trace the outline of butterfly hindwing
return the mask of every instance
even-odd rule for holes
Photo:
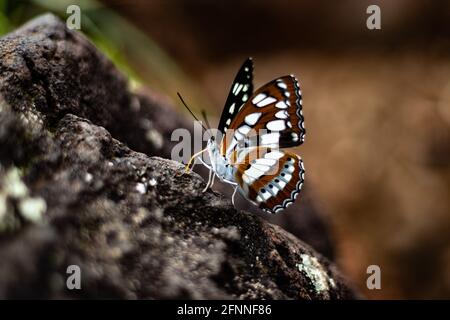
[[[245,197],[256,204],[266,212],[275,213],[283,210],[295,201],[304,183],[304,167],[301,158],[296,154],[263,147],[243,149],[237,159],[235,176],[241,192]]]
[[[221,152],[224,156],[230,153],[236,148],[254,146],[264,146],[276,148],[284,148],[297,146],[303,143],[305,134],[304,121],[302,110],[302,98],[300,89],[296,78],[292,76],[285,76],[270,82],[259,89],[249,99],[234,118],[229,127],[229,131],[224,137],[222,141]],[[258,139],[251,139],[252,136]]]
[[[239,111],[242,106],[246,103],[251,96],[253,92],[253,63],[251,58],[248,58],[243,64],[237,74],[233,82],[227,99],[219,122],[218,129],[223,135],[228,128],[234,118]]]

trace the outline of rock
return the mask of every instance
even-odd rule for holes
[[[184,126],[184,120],[154,97],[129,93],[125,77],[80,34],[67,30],[62,22],[50,14],[37,18],[0,41],[0,262],[0,298],[79,298],[172,299],[177,298],[200,299],[348,299],[357,297],[334,265],[298,238],[250,213],[235,210],[230,199],[210,190],[203,194],[204,180],[196,173],[183,174],[182,164],[151,155],[169,156],[171,148],[168,138],[173,127]],[[67,267],[78,265],[81,271],[81,290],[67,290]],[[153,141],[143,139],[149,129],[154,131]],[[165,122],[155,119],[163,115]]]
[[[0,54],[1,92],[5,100],[13,109],[32,121],[42,123],[49,127],[55,126],[62,117],[69,113],[88,119],[98,125],[105,127],[113,136],[122,141],[135,150],[169,157],[171,148],[170,136],[174,127],[186,127],[186,122],[180,117],[148,90],[146,95],[130,94],[126,78],[82,35],[67,29],[59,19],[51,15],[44,15],[33,20],[15,32],[5,37],[0,43]],[[166,121],[157,121],[162,118]],[[159,141],[165,142],[162,146]],[[155,134],[149,134],[149,130]]]

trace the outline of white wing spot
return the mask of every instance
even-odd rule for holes
[[[266,185],[266,190],[268,190],[271,194],[271,195],[275,197],[278,193],[280,190],[277,185],[278,184],[273,183],[273,179],[269,184]]]
[[[285,164],[289,167],[287,169],[286,167],[284,171],[286,172],[293,173],[294,171],[295,170],[293,165]]]
[[[281,181],[279,176],[277,179],[278,179],[278,182],[274,182],[274,184],[277,184],[279,189],[281,190],[284,189],[285,185],[286,187],[286,182],[282,180]]]
[[[229,111],[229,113],[233,114],[235,109],[235,103],[234,103],[230,106]]]
[[[238,87],[237,87],[235,92],[233,93],[236,95],[240,92],[243,87],[243,85],[241,84],[239,84]]]
[[[252,113],[246,116],[244,120],[245,120],[245,123],[251,126],[255,125],[261,116],[263,114],[259,112],[255,112],[257,113]]]
[[[277,101],[275,98],[271,97],[267,97],[265,98],[261,101],[256,104],[258,108],[259,107],[263,107],[268,105]]]
[[[277,144],[279,141],[280,134],[278,132],[276,133],[271,133],[265,134],[260,137],[262,146],[263,145],[272,144]]]
[[[278,162],[274,159],[266,158],[259,158],[254,160],[256,164],[264,165],[268,166],[272,166],[276,164]]]
[[[242,135],[247,135],[251,129],[249,126],[245,125],[242,126],[238,129],[239,133],[244,134]]]
[[[275,131],[281,131],[286,129],[285,121],[283,120],[274,120],[269,122],[268,122],[266,126],[268,130]]]
[[[255,180],[260,178],[260,177],[264,175],[264,172],[257,169],[252,166],[249,169],[245,170],[243,176],[246,175],[249,181],[248,185],[249,184],[252,184]]]
[[[260,93],[252,99],[252,103],[255,104],[256,104],[262,100],[267,97],[267,95],[263,93]]]
[[[264,157],[264,158],[268,159],[272,159],[277,160],[283,157],[285,153],[275,150],[265,154]]]
[[[288,112],[285,110],[280,110],[282,111],[278,111],[275,115],[276,118],[281,119],[287,119],[289,116]]]
[[[233,94],[235,94],[238,86],[239,86],[239,83],[235,83],[232,90]]]
[[[281,81],[277,83],[277,86],[282,89],[287,89],[287,85],[282,81]]]
[[[265,201],[271,197],[271,194],[264,189],[261,189],[261,190],[258,194],[263,200],[264,201]],[[263,191],[264,190],[264,193]]]
[[[236,131],[234,135],[234,138],[238,141],[240,141],[244,139],[246,137],[238,131]]]
[[[279,176],[279,180],[280,179],[286,182],[287,183],[289,183],[290,179],[291,181],[292,176],[291,174],[283,172],[284,173],[284,177],[283,175]]]
[[[283,101],[280,101],[276,103],[275,106],[276,107],[280,109],[284,109],[288,108],[288,104],[287,103]]]
[[[294,132],[292,132],[291,137],[292,135],[292,139],[294,142],[298,141],[299,137],[298,139],[298,134]]]
[[[269,170],[270,172],[270,166],[264,165],[265,164],[254,163],[256,164],[252,164],[252,167],[265,173],[266,174]]]

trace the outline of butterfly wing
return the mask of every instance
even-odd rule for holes
[[[244,103],[248,101],[253,92],[253,63],[251,58],[248,58],[243,64],[237,74],[233,82],[227,99],[219,122],[218,129],[223,134],[224,134],[232,121]]]
[[[284,76],[268,83],[256,91],[242,107],[235,117],[232,120],[228,128],[234,130],[228,130],[221,142],[221,151],[222,155],[229,157],[232,152],[239,148],[257,146],[263,146],[277,148],[284,148],[297,146],[303,143],[305,134],[304,119],[302,112],[302,98],[300,89],[298,82],[294,76]]]
[[[282,211],[295,201],[304,183],[304,167],[301,158],[296,154],[264,147],[256,147],[241,150],[236,166],[235,177],[241,192],[244,196],[265,211],[271,213],[276,213]]]

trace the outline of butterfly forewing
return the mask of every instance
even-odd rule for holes
[[[237,114],[244,103],[246,103],[251,96],[253,92],[253,63],[251,58],[248,58],[243,64],[237,74],[233,82],[227,99],[219,122],[218,130],[223,134],[225,133],[234,118]]]
[[[264,146],[276,148],[284,148],[298,146],[304,141],[305,132],[304,125],[304,118],[302,112],[302,98],[300,89],[296,78],[292,76],[284,76],[266,84],[255,92],[243,106],[237,115],[234,117],[229,126],[229,130],[222,140],[221,151],[222,155],[229,155],[234,149],[238,148],[256,146]],[[258,139],[251,139],[252,135]]]
[[[295,154],[263,147],[258,147],[254,148],[248,148],[241,151],[236,164],[236,171],[235,176],[241,192],[245,197],[256,204],[265,211],[272,213],[276,213],[286,208],[295,201],[301,189],[304,182],[304,167],[301,158]]]

